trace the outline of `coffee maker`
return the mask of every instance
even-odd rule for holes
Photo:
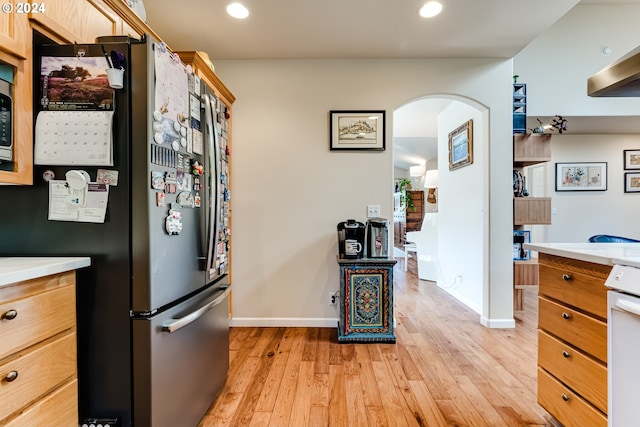
[[[337,226],[339,250],[339,258],[356,259],[362,258],[364,254],[365,228],[364,224],[353,219],[347,219],[346,221],[340,222]]]
[[[388,258],[389,236],[389,220],[382,218],[372,218],[367,221],[366,232],[366,256],[369,258]]]

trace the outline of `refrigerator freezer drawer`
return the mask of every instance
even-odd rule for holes
[[[171,309],[150,318],[133,320],[134,425],[159,427],[196,426],[215,399],[226,379],[229,362],[229,321],[228,298],[229,288],[216,288],[207,290]]]

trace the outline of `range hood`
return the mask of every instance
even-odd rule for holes
[[[627,54],[615,62],[588,78],[588,96],[595,97],[635,97],[640,96],[640,46]]]

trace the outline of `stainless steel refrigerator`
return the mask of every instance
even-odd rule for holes
[[[97,109],[112,110],[112,165],[82,164],[81,147],[47,165],[42,146],[35,146],[37,161],[33,187],[0,187],[5,206],[0,227],[0,256],[91,256],[91,266],[77,272],[77,319],[79,402],[80,419],[117,419],[120,426],[153,427],[196,426],[224,384],[228,369],[229,292],[228,257],[229,234],[228,213],[229,193],[226,106],[185,69],[188,93],[183,93],[183,82],[175,86],[170,73],[160,70],[158,59],[176,61],[176,57],[149,37],[137,40],[114,36],[90,45],[38,45],[34,47],[34,124],[41,126],[45,112],[64,111],[63,120],[69,120],[70,109],[76,122],[57,124],[57,133],[82,124],[84,113]],[[108,200],[103,218],[98,220],[58,219],[52,212],[52,182],[72,184],[68,171],[83,171],[89,183],[108,183]],[[99,77],[83,71],[86,58],[102,62],[101,68],[124,68],[123,88],[112,90],[113,97],[94,104],[81,102],[60,100],[61,94],[51,89],[57,84],[91,83]],[[68,200],[57,201],[63,210],[83,209],[84,196],[73,198],[73,184]],[[184,117],[171,117],[171,103],[188,98],[189,112]],[[58,61],[67,65],[53,73],[44,66]],[[41,128],[35,144],[48,144],[57,137],[43,141]],[[158,100],[159,93],[172,93],[175,99]],[[73,135],[58,139],[60,145],[79,137]],[[169,85],[167,92],[158,92],[158,85]],[[64,76],[70,70],[77,74]]]

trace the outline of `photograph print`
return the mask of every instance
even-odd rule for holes
[[[473,163],[473,120],[472,118],[448,134],[449,160],[449,170],[454,170]]]
[[[94,57],[61,57],[43,56],[41,60],[41,70],[40,74],[41,86],[41,105],[43,110],[78,110],[109,111],[113,110],[114,90],[109,85],[106,73],[106,65],[104,56]]]

